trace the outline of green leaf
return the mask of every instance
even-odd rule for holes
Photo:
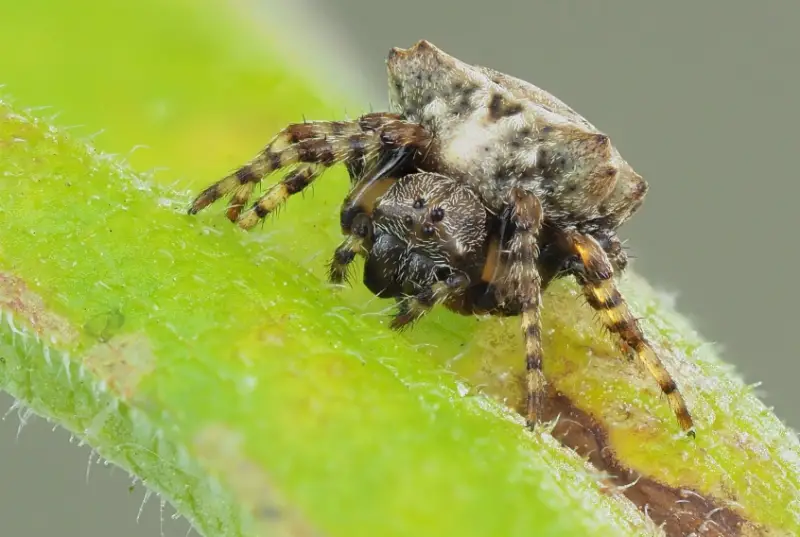
[[[5,203],[0,222],[2,247],[3,387],[34,409],[78,433],[103,456],[131,470],[170,499],[208,535],[246,535],[255,525],[301,535],[309,526],[331,535],[512,535],[524,528],[538,528],[541,534],[581,535],[591,527],[618,534],[637,522],[629,508],[603,495],[582,462],[547,438],[529,436],[501,406],[481,397],[460,395],[458,382],[411,344],[389,333],[379,317],[370,316],[341,300],[316,277],[280,255],[270,262],[229,225],[215,230],[181,213],[185,201],[4,104],[0,109]]]
[[[264,27],[277,30],[281,21],[223,10],[221,6],[147,0],[130,4],[78,2],[7,2],[0,6],[0,45],[17,53],[0,55],[2,80],[25,106],[54,104],[61,125],[86,124],[79,132],[107,131],[94,140],[101,152],[8,101],[0,106],[0,314],[0,386],[36,411],[75,432],[108,459],[131,471],[164,495],[206,535],[595,535],[641,535],[664,521],[669,534],[700,526],[789,536],[800,531],[800,449],[795,435],[774,417],[661,296],[633,273],[623,281],[624,291],[687,398],[699,426],[696,441],[682,436],[654,382],[633,363],[625,362],[567,281],[552,287],[545,296],[545,373],[559,394],[550,404],[562,416],[553,432],[529,433],[500,400],[514,406],[523,353],[516,319],[471,319],[437,311],[405,335],[390,333],[381,312],[389,304],[375,300],[361,287],[341,291],[324,284],[324,264],[339,239],[336,213],[347,183],[341,170],[324,175],[312,196],[291,201],[279,218],[248,234],[234,228],[213,208],[194,218],[184,214],[190,194],[253,154],[282,126],[301,117],[339,118],[350,105],[309,73],[315,65],[291,65],[277,39],[263,41]],[[130,156],[136,171],[101,151],[126,153],[138,143],[149,147]],[[604,479],[603,470],[637,482]],[[169,168],[154,174],[140,171],[153,167]]]

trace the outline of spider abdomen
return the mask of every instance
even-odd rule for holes
[[[500,210],[512,187],[518,185],[538,196],[550,220],[576,223],[603,220],[604,227],[616,228],[637,210],[646,192],[646,184],[621,156],[608,137],[558,99],[530,83],[481,67],[469,65],[447,54],[424,40],[407,50],[393,49],[387,62],[390,85],[390,97],[394,108],[410,121],[419,122],[433,137],[435,150],[428,152],[420,166],[426,170],[444,174],[469,183],[491,210]]]

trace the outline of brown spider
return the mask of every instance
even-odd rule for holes
[[[288,199],[312,183],[326,168],[342,162],[348,167],[353,186],[341,209],[341,228],[346,238],[337,250],[330,268],[331,281],[344,281],[349,262],[358,254],[365,255],[364,282],[371,291],[381,297],[406,297],[391,325],[398,329],[413,321],[438,302],[457,312],[520,316],[526,349],[527,421],[530,427],[537,422],[545,389],[542,361],[540,308],[542,289],[556,276],[569,273],[578,279],[588,303],[599,313],[603,324],[634,352],[661,387],[682,429],[694,436],[693,421],[676,384],[648,342],[614,282],[614,271],[623,271],[628,261],[615,230],[640,208],[648,184],[626,162],[604,134],[557,98],[525,81],[485,68],[464,63],[423,40],[407,50],[393,48],[387,60],[391,103],[396,113],[371,113],[352,121],[309,122],[287,126],[253,160],[201,192],[188,211],[191,215],[229,194],[228,218],[248,230]],[[273,171],[289,168],[290,172],[243,212],[257,184]]]

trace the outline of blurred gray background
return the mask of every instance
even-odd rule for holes
[[[319,23],[325,27],[323,48],[339,57],[379,110],[386,105],[384,57],[391,46],[407,47],[422,37],[465,61],[489,66],[532,82],[558,96],[609,135],[632,165],[649,181],[651,189],[643,209],[621,232],[636,257],[632,266],[658,288],[676,295],[676,304],[706,339],[720,343],[725,359],[736,364],[748,383],[763,382],[759,392],[793,428],[800,428],[800,392],[794,387],[800,370],[800,350],[796,337],[800,289],[795,276],[800,259],[796,205],[800,192],[800,173],[796,165],[800,149],[800,87],[800,3],[792,1],[664,2],[535,2],[468,0],[452,1],[296,0],[305,33]],[[69,435],[34,417],[16,440],[19,421],[13,412],[0,426],[0,517],[3,537],[50,536],[159,536],[159,499],[151,498],[137,526],[136,518],[144,493],[140,486],[129,492],[130,479],[120,470],[96,464],[84,485],[89,450],[68,443]],[[185,536],[188,522],[171,520],[169,507],[164,510],[164,535]],[[0,395],[0,410],[10,407],[11,399]]]

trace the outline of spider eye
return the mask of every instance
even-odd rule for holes
[[[403,220],[404,224],[408,227],[410,227],[413,225],[414,221],[411,215],[405,215],[403,218]]]
[[[433,225],[429,223],[426,223],[422,228],[423,235],[424,234],[429,236],[434,234],[435,229]]]
[[[444,209],[440,207],[433,208],[430,214],[430,217],[433,222],[437,222],[443,220],[444,216]]]
[[[423,208],[425,204],[425,200],[421,197],[414,200],[413,204],[413,208],[415,209],[419,209]]]

